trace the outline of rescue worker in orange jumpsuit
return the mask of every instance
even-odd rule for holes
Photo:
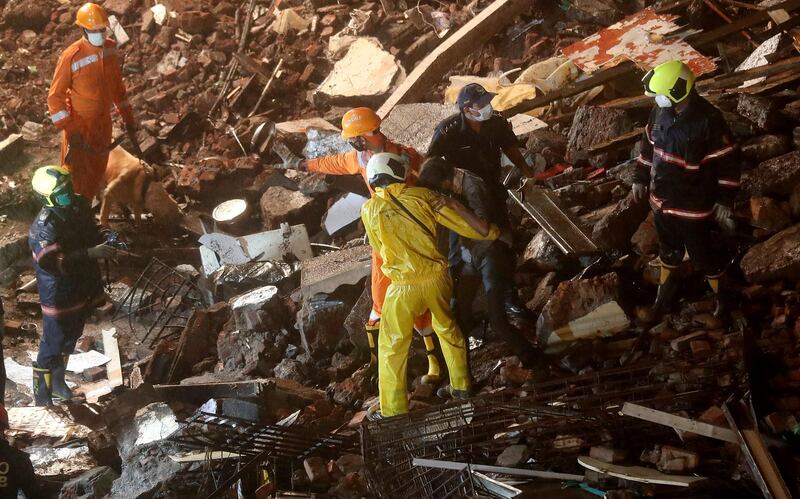
[[[97,193],[105,171],[112,138],[112,121],[110,113],[113,104],[124,120],[126,131],[138,149],[135,139],[135,123],[122,78],[121,65],[115,42],[104,35],[109,25],[107,14],[101,6],[93,3],[86,3],[77,11],[76,24],[82,29],[82,37],[67,48],[59,58],[48,96],[48,109],[52,123],[63,131],[61,147],[61,163],[71,174],[75,193],[91,200]]]
[[[282,144],[275,144],[272,150],[282,158],[284,164],[276,166],[280,168],[332,175],[361,175],[370,193],[374,192],[367,179],[366,168],[367,164],[374,154],[385,152],[399,155],[408,159],[409,166],[406,177],[406,184],[414,186],[423,158],[415,149],[392,142],[380,132],[381,119],[371,108],[359,107],[350,110],[342,117],[342,137],[349,142],[353,150],[346,153],[307,160],[294,154]],[[381,312],[387,290],[391,282],[381,270],[382,260],[378,252],[372,251],[371,290],[373,305],[369,318],[365,326],[371,353],[370,364],[374,367],[377,360],[377,336],[380,326]],[[429,366],[428,373],[421,379],[424,384],[437,384],[440,378],[440,367],[436,355],[429,312],[415,320],[415,328],[423,337]],[[254,135],[254,141],[258,141],[258,131]]]

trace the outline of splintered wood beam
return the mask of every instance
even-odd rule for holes
[[[513,21],[516,16],[522,13],[531,6],[530,0],[496,0],[473,18],[426,56],[388,98],[376,113],[384,119],[397,104],[416,102],[430,92],[433,87],[441,81],[442,77],[458,63],[497,33],[500,29]]]
[[[528,112],[532,110],[549,104],[560,99],[573,96],[602,84],[612,81],[634,70],[636,66],[630,62],[625,62],[616,66],[596,72],[591,76],[584,80],[570,84],[558,90],[521,103],[503,112],[505,116]],[[771,19],[767,10],[754,12],[735,21],[710,31],[687,37],[686,41],[696,48],[711,44],[732,34]],[[770,8],[770,10],[782,9],[790,12],[800,8],[800,0],[790,0]]]
[[[711,438],[733,443],[738,443],[736,435],[733,430],[675,415],[628,402],[623,405],[621,412],[624,415],[662,425],[671,427],[677,430],[696,434]]]

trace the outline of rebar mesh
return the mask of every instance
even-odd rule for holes
[[[178,336],[185,326],[193,310],[208,306],[201,291],[195,284],[190,276],[177,271],[154,257],[119,304],[112,321],[116,324],[127,320],[127,326],[140,342],[151,348],[161,339]]]
[[[730,393],[736,386],[719,387],[719,380],[738,371],[739,365],[719,361],[693,365],[678,362],[660,366],[644,365],[608,370],[541,383],[521,397],[505,392],[366,424],[361,429],[362,450],[367,468],[370,487],[377,496],[391,498],[434,498],[459,497],[475,488],[468,474],[412,466],[413,457],[470,463],[493,464],[500,453],[511,444],[525,441],[537,469],[564,472],[580,472],[575,458],[590,447],[612,441],[621,448],[639,446],[643,432],[666,443],[677,441],[676,434],[668,428],[631,418],[620,418],[617,413],[625,401],[644,403],[651,407],[675,411],[692,408],[701,399],[705,405]],[[741,381],[741,376],[730,376],[735,380]]]

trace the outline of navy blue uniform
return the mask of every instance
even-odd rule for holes
[[[33,467],[28,454],[13,447],[5,440],[0,437],[0,499],[17,499],[19,490],[24,492],[27,498],[32,499],[44,496],[37,482]]]
[[[42,368],[51,369],[60,363],[60,356],[71,354],[83,330],[86,314],[90,304],[103,293],[103,283],[97,262],[88,258],[87,249],[103,242],[101,232],[85,199],[78,197],[72,206],[64,208],[44,207],[40,212],[31,226],[29,234],[29,244],[33,257],[42,310],[44,329],[36,364]]]
[[[671,108],[653,108],[645,131],[641,155],[639,156],[635,182],[649,186],[650,195],[649,200],[654,213],[661,261],[668,267],[680,265],[686,250],[695,264],[708,276],[716,276],[724,270],[729,257],[717,238],[713,236],[711,219],[716,203],[731,207],[738,186],[741,166],[736,145],[720,111],[694,92],[685,111],[677,113]]]
[[[487,121],[481,122],[480,133],[475,133],[470,126],[463,112],[461,112],[445,119],[437,125],[426,157],[440,156],[481,178],[489,195],[489,201],[487,205],[489,220],[502,228],[506,228],[510,225],[506,203],[508,193],[502,182],[501,158],[504,148],[520,145],[509,122],[500,115],[495,113]]]

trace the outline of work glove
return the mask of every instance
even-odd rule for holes
[[[643,202],[647,198],[648,188],[646,185],[638,183],[634,183],[632,186],[633,200],[637,203]]]
[[[87,249],[87,256],[91,259],[95,260],[100,259],[113,259],[117,256],[118,250],[113,247],[108,245],[104,243],[101,243],[91,248]]]
[[[275,165],[273,166],[280,169],[295,170],[304,170],[304,159],[296,155],[283,143],[275,143],[273,146],[273,150],[284,162],[280,165]]]
[[[733,218],[733,210],[729,207],[718,203],[714,205],[713,213],[714,219],[723,230],[728,233],[733,233],[735,230],[735,222]]]

